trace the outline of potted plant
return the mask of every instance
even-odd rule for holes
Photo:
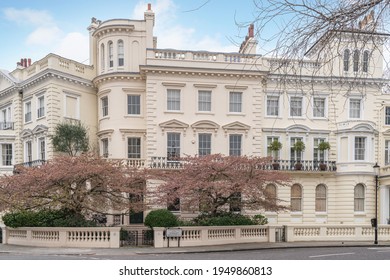
[[[276,139],[274,141],[270,143],[269,148],[273,153],[274,157],[273,156],[274,162],[272,163],[274,171],[275,170],[278,170],[280,166],[278,162],[274,161],[278,159],[278,151],[281,150],[283,144]]]
[[[330,149],[330,145],[329,142],[323,141],[325,142],[320,142],[318,145],[318,150],[321,151],[325,152],[325,151]],[[320,161],[319,167],[321,171],[325,171],[327,166],[326,165],[323,161],[321,163]]]
[[[302,153],[305,149],[305,145],[302,140],[297,140],[294,144],[292,148],[294,148],[292,149],[298,153]],[[295,165],[295,170],[301,170],[302,168],[302,163],[298,160],[296,164]]]

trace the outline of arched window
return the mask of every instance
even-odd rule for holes
[[[369,53],[368,51],[364,51],[363,56],[363,65],[362,69],[364,73],[365,71],[366,73],[368,72],[369,60]]]
[[[353,56],[353,71],[356,72],[357,72],[359,68],[359,64],[360,54],[359,50],[355,50]]]
[[[100,52],[101,56],[101,69],[104,70],[105,68],[105,49],[104,44],[101,44]]]
[[[350,52],[347,48],[345,51],[344,49],[344,55],[343,59],[344,63],[344,71],[347,72],[349,71],[349,64],[350,56]]]
[[[296,212],[302,211],[302,189],[300,185],[296,184],[294,184],[291,188],[291,211],[295,211]]]
[[[326,212],[326,207],[327,191],[325,186],[321,184],[316,187],[315,196],[315,211],[318,212]]]
[[[112,68],[113,66],[113,44],[110,40],[108,43],[108,51],[109,67]]]
[[[362,212],[364,211],[365,197],[365,190],[364,185],[360,184],[359,184],[355,186],[354,191],[354,211],[357,212]]]
[[[265,197],[265,210],[268,211],[273,211],[275,208],[272,206],[276,205],[277,191],[276,186],[272,184],[268,184],[265,189],[264,193]]]
[[[124,45],[123,40],[119,40],[118,43],[118,66],[124,66]]]

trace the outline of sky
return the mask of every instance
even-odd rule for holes
[[[52,53],[87,64],[89,63],[89,36],[87,28],[93,17],[103,21],[116,18],[137,19],[142,19],[148,3],[152,3],[152,9],[156,15],[154,35],[158,37],[158,48],[167,48],[191,50],[201,50],[225,52],[237,52],[240,44],[247,33],[247,26],[254,20],[255,7],[252,0],[108,0],[75,0],[62,1],[56,0],[0,0],[0,69],[11,71],[16,68],[16,63],[22,58],[31,58],[33,62],[43,58],[48,54]]]

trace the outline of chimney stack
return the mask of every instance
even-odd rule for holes
[[[149,11],[153,10],[151,8],[151,3],[148,3],[148,11]]]

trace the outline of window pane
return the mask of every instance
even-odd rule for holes
[[[318,212],[325,212],[326,210],[326,187],[323,185],[318,185],[316,188],[316,198],[315,211]]]
[[[356,72],[358,71],[359,67],[359,62],[360,52],[357,50],[355,50],[353,56],[353,71]]]
[[[386,107],[385,110],[385,123],[386,125],[390,125],[390,107]]]
[[[167,133],[167,159],[170,160],[174,160],[180,158],[180,133]]]
[[[211,91],[199,91],[198,94],[198,111],[211,111]]]
[[[293,185],[291,188],[291,211],[301,211],[302,190],[299,185]]]
[[[199,134],[199,148],[198,152],[199,156],[211,155],[211,134]]]
[[[133,115],[139,115],[140,113],[140,95],[128,95],[128,114]]]
[[[365,160],[365,153],[366,141],[366,137],[355,137],[355,160]]]
[[[11,166],[12,164],[12,144],[2,144],[2,165],[5,166]]]
[[[109,51],[108,49],[109,55],[108,53],[109,59],[109,66],[110,68],[113,67],[113,43],[111,42],[108,43],[108,47]]]
[[[270,184],[266,186],[265,191],[265,196],[266,200],[270,203],[270,205],[266,205],[265,210],[267,211],[271,211],[273,210],[271,206],[276,204],[276,200],[277,196],[276,187],[275,185]]]
[[[385,143],[385,164],[388,165],[390,164],[390,151],[389,153],[390,145],[390,140],[386,140]]]
[[[344,53],[344,71],[347,71],[345,72],[349,71],[349,62],[350,52],[349,50],[345,50]]]
[[[229,111],[230,112],[242,112],[242,93],[240,92],[230,92]]]
[[[102,139],[102,156],[106,158],[108,157],[108,139]]]
[[[291,97],[290,102],[290,116],[302,116],[302,97]]]
[[[229,155],[232,156],[241,156],[241,148],[242,142],[241,144],[242,136],[243,135],[230,135],[229,138]]]
[[[354,193],[354,211],[364,211],[364,202],[365,198],[364,187],[362,184],[359,184],[355,186]]]
[[[128,138],[128,158],[141,158],[141,139],[139,138]]]
[[[325,117],[325,98],[314,98],[313,103],[313,116],[316,117]]]
[[[363,72],[368,72],[369,58],[369,53],[368,51],[364,51],[363,56]]]
[[[350,118],[360,118],[361,116],[361,100],[359,99],[350,99]]]
[[[103,117],[108,115],[108,97],[106,97],[108,96],[104,97],[101,99],[102,109],[102,115]]]
[[[267,115],[270,116],[278,116],[279,114],[279,97],[277,96],[268,96],[267,99]]]
[[[172,89],[168,89],[167,92],[167,110],[178,111],[180,111],[180,90]]]
[[[122,40],[119,40],[118,43],[118,66],[123,66],[124,64],[124,45]]]

